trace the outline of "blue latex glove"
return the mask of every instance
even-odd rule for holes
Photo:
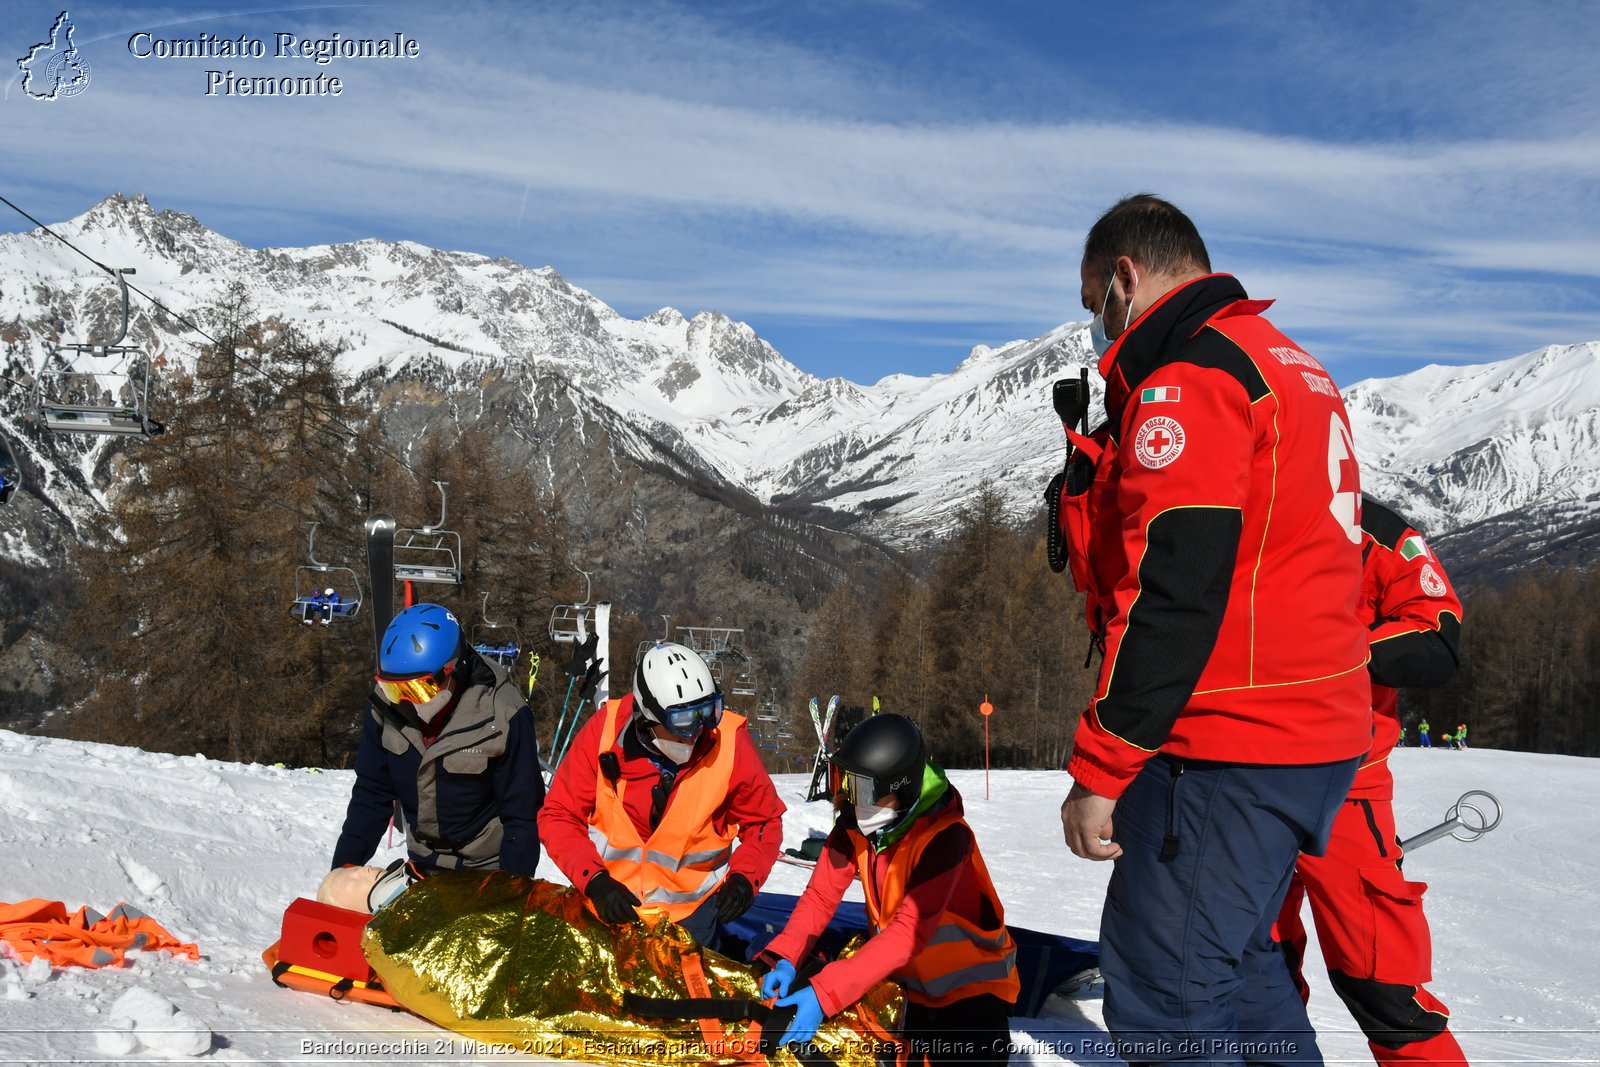
[[[796,1007],[797,1011],[793,1021],[778,1042],[780,1047],[792,1043],[802,1043],[811,1039],[824,1019],[824,1015],[814,990],[809,987],[777,1001],[775,1007]]]
[[[780,959],[768,974],[763,976],[760,983],[760,989],[763,999],[769,999],[775,997],[787,996],[796,974],[796,967],[787,960]]]

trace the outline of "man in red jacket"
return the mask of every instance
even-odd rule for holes
[[[1397,687],[1443,685],[1457,669],[1462,607],[1438,559],[1407,519],[1367,496],[1362,508],[1363,552],[1362,620],[1369,625],[1371,695],[1375,724],[1372,745],[1335,820],[1326,854],[1301,856],[1277,925],[1303,999],[1309,992],[1299,969],[1307,937],[1299,913],[1307,896],[1332,985],[1368,1037],[1369,1047],[1379,1064],[1466,1064],[1463,1052],[1448,1029],[1449,1010],[1422,986],[1431,978],[1431,938],[1421,902],[1427,885],[1404,878],[1393,812],[1393,778],[1387,761],[1400,736]]]
[[[1271,930],[1299,852],[1319,853],[1371,735],[1366,632],[1356,614],[1361,572],[1358,479],[1348,419],[1337,388],[1322,365],[1261,316],[1271,302],[1251,300],[1232,276],[1211,273],[1207,250],[1192,222],[1170,203],[1143,194],[1122,200],[1093,225],[1081,264],[1083,306],[1096,313],[1091,332],[1106,383],[1107,432],[1086,491],[1086,573],[1103,659],[1094,697],[1076,731],[1069,769],[1075,783],[1061,809],[1066,842],[1077,856],[1116,860],[1100,930],[1107,1022],[1128,1062],[1319,1062],[1321,1056]]]
[[[610,701],[582,727],[553,778],[538,824],[547,855],[589,899],[598,917],[612,925],[633,921],[636,915],[665,915],[690,932],[700,944],[716,948],[721,925],[748,910],[776,860],[782,839],[782,804],[739,715],[723,710],[723,698],[704,660],[685,646],[663,642],[645,652],[636,668],[633,695]]]

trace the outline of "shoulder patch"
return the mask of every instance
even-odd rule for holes
[[[1443,597],[1447,591],[1447,587],[1442,579],[1430,564],[1425,564],[1422,568],[1420,576],[1420,583],[1424,592],[1431,597]]]
[[[1177,419],[1158,415],[1146,419],[1136,432],[1134,439],[1134,454],[1140,464],[1151,469],[1158,469],[1167,465],[1179,458],[1186,444],[1186,433]]]

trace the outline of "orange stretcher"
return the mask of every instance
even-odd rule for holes
[[[361,947],[361,936],[370,915],[300,898],[291,903],[284,913],[280,939],[261,954],[273,981],[281,987],[325,995],[331,998],[381,1006],[397,1011],[406,1010],[390,995],[368,965]]]

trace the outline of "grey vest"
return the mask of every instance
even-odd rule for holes
[[[405,827],[409,852],[421,856],[433,854],[433,862],[441,869],[498,868],[504,828],[498,814],[490,819],[469,841],[448,841],[440,828],[438,812],[438,771],[441,766],[450,773],[490,774],[490,762],[505,752],[510,719],[525,703],[503,666],[492,664],[494,684],[472,686],[463,693],[438,739],[425,748],[421,731],[392,712],[372,708],[383,726],[383,747],[398,756],[413,748],[422,754],[418,771],[416,824]]]

